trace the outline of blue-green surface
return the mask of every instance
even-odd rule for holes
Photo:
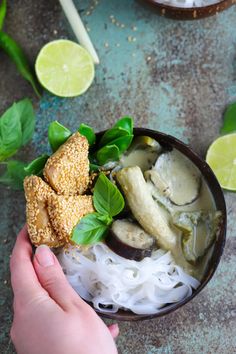
[[[101,63],[96,69],[96,78],[90,89],[83,96],[71,99],[60,99],[45,92],[39,102],[28,85],[22,80],[4,54],[0,52],[0,108],[1,112],[14,100],[27,96],[32,97],[37,114],[36,133],[32,142],[21,154],[22,159],[28,160],[49,149],[47,142],[47,125],[55,118],[73,130],[82,122],[92,125],[97,131],[108,127],[122,115],[132,115],[135,120],[135,125],[157,129],[175,136],[190,144],[203,157],[208,146],[218,135],[222,120],[222,114],[228,102],[236,101],[236,6],[217,16],[193,22],[174,21],[160,17],[135,1],[100,0],[94,10],[90,9],[93,1],[75,1],[88,28],[99,55]],[[206,288],[192,301],[176,312],[163,318],[141,323],[120,323],[120,336],[117,343],[121,354],[199,353],[236,353],[235,321],[236,315],[235,255],[236,215],[235,193],[226,193],[229,223],[225,251],[217,272]],[[56,0],[24,1],[9,1],[9,9],[6,24],[6,28],[24,47],[32,63],[43,44],[57,38],[75,39]],[[24,198],[22,192],[12,192],[1,186],[0,261],[0,353],[14,353],[8,336],[11,319],[11,294],[9,282],[8,262],[16,233],[24,222]]]

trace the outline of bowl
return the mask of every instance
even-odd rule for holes
[[[225,245],[227,220],[226,207],[223,192],[214,174],[208,164],[187,145],[174,137],[161,132],[142,128],[134,128],[134,136],[149,136],[157,140],[164,148],[169,149],[174,148],[178,150],[191,160],[200,171],[213,197],[217,210],[221,211],[222,215],[222,221],[219,234],[217,239],[215,242],[211,259],[209,261],[205,274],[199,287],[193,292],[191,296],[177,303],[163,307],[158,313],[150,315],[139,315],[129,311],[120,310],[116,313],[103,313],[97,310],[95,311],[102,317],[123,321],[134,321],[150,319],[163,316],[173,312],[192,300],[196,295],[200,293],[212,277],[219,263]],[[104,133],[104,131],[97,134],[97,141]]]
[[[153,8],[162,16],[178,20],[194,20],[209,17],[215,15],[220,12],[230,7],[234,4],[236,4],[236,0],[222,0],[215,4],[199,7],[193,7],[189,8],[177,7],[160,3],[156,0],[141,0],[141,2],[149,5]]]

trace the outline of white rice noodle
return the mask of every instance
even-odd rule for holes
[[[69,282],[82,298],[93,303],[94,307],[103,312],[116,312],[121,308],[129,310],[137,314],[156,314],[164,305],[179,302],[192,294],[192,288],[195,289],[200,285],[199,281],[185,273],[179,266],[175,265],[171,253],[160,250],[153,252],[152,257],[148,257],[139,262],[128,260],[114,253],[104,243],[98,243],[91,246],[83,254],[80,248],[72,247],[62,251],[58,258],[64,270]]]

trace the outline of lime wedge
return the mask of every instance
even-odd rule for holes
[[[40,51],[36,60],[35,68],[38,79],[42,85],[42,86],[55,95],[63,97],[74,97],[83,94],[89,87],[91,85],[94,78],[94,66],[92,58],[88,52],[82,47],[76,43],[72,42],[72,41],[60,39],[48,43]]]
[[[212,169],[216,176],[222,188],[232,191],[236,191],[236,133],[233,133],[220,137],[213,142],[209,148],[207,152],[206,160]]]

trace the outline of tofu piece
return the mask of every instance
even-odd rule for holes
[[[89,145],[87,139],[79,133],[75,133],[48,159],[44,168],[44,175],[45,179],[58,194],[64,195],[68,195],[83,194],[86,190],[88,186],[89,180],[89,164],[88,153]]]
[[[53,194],[49,196],[48,205],[48,209],[49,217],[54,228],[61,239],[66,239],[69,243],[71,234],[73,229],[83,216],[87,214],[95,211],[93,207],[92,196],[85,195],[83,196],[65,196]]]
[[[31,175],[33,176],[26,177],[24,181],[24,186],[26,201],[26,215],[27,219],[28,231],[31,241],[36,247],[42,244],[46,244],[50,247],[59,247],[65,244],[65,240],[59,237],[54,230],[49,218],[47,207],[48,198],[54,194],[54,192],[48,184],[43,181],[40,177]]]

